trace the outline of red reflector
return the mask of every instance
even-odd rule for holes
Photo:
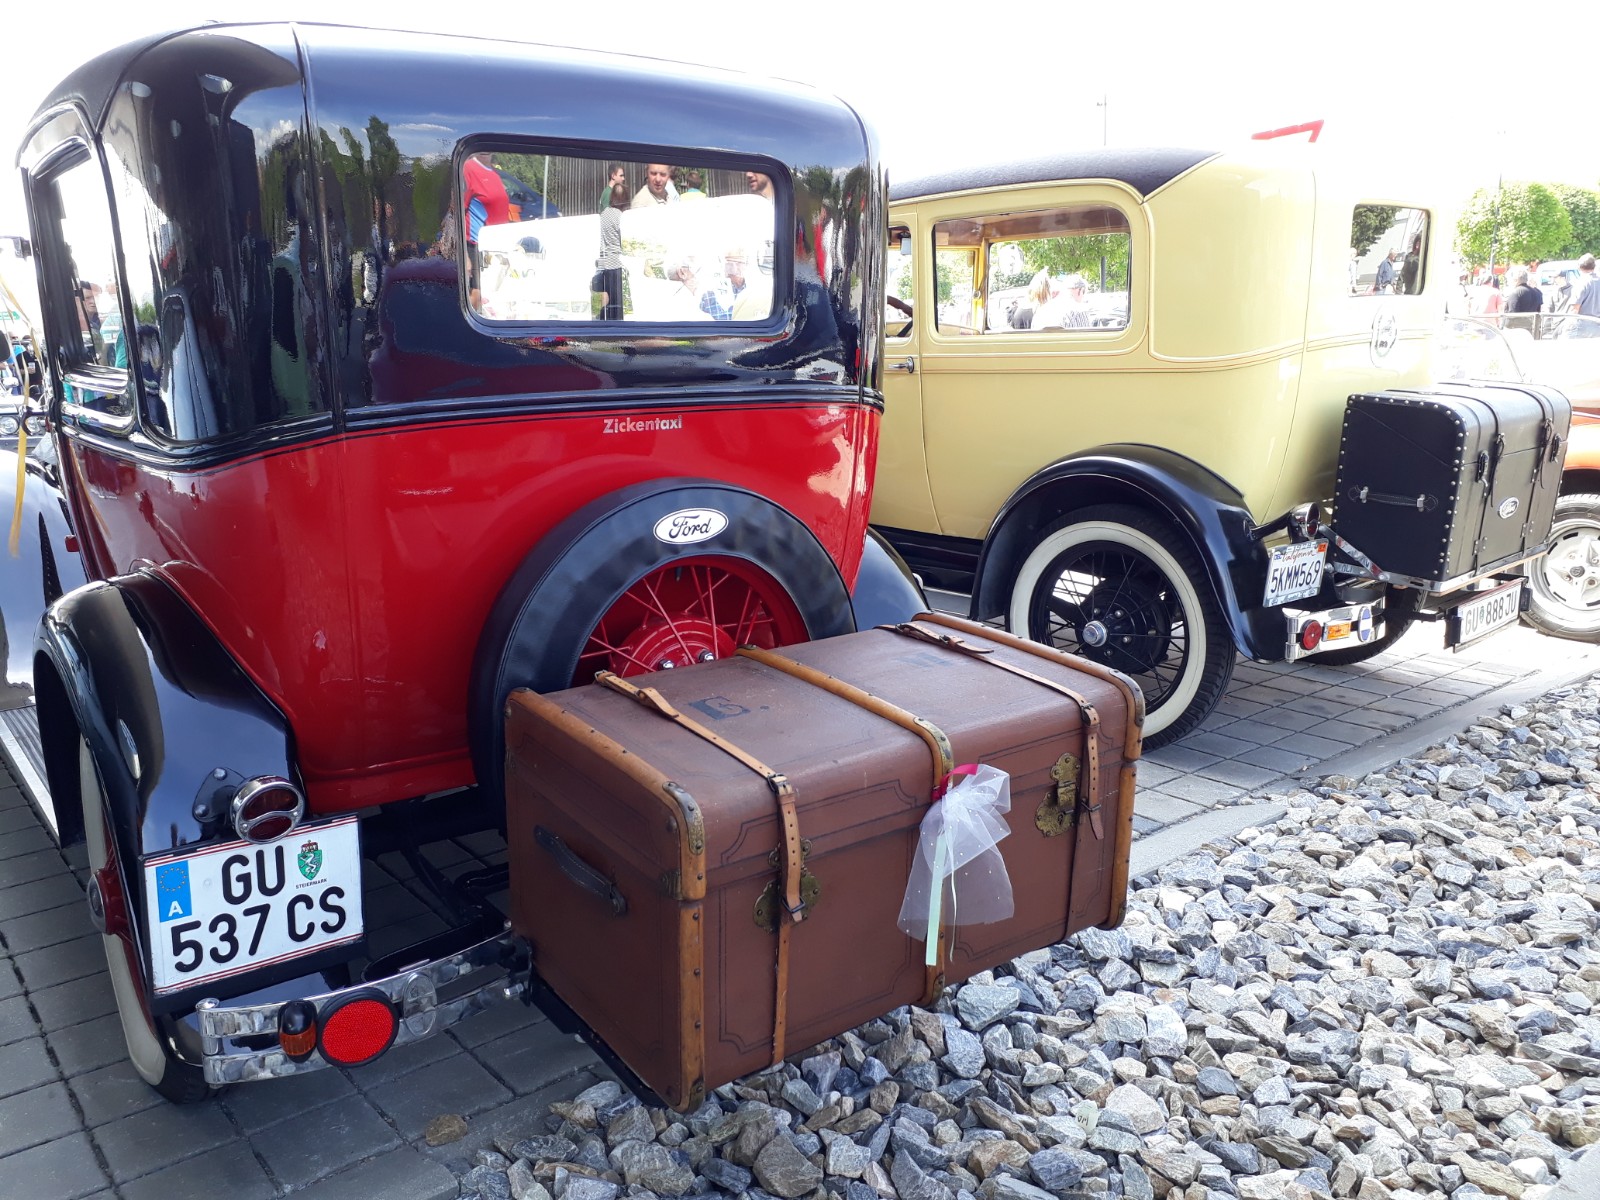
[[[343,1066],[358,1066],[377,1058],[393,1043],[398,1027],[398,1019],[387,997],[377,991],[366,991],[340,1002],[322,1017],[319,1045],[324,1058]]]
[[[1323,635],[1323,627],[1320,622],[1313,620],[1307,622],[1301,629],[1299,640],[1303,649],[1310,650],[1319,645]]]

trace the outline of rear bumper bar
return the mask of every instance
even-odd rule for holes
[[[419,1041],[497,1003],[520,996],[524,985],[511,981],[510,968],[517,952],[512,934],[506,930],[447,957],[415,965],[386,978],[306,998],[321,1010],[348,994],[376,989],[388,995],[400,1019],[392,1047]],[[204,999],[196,1007],[202,1043],[204,1076],[214,1086],[300,1074],[333,1065],[316,1050],[303,1062],[290,1061],[278,1044],[279,1012],[287,1001],[226,1008],[217,999]]]

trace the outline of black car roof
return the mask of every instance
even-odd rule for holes
[[[1175,148],[1101,149],[986,165],[964,167],[904,181],[891,181],[890,201],[947,193],[1071,179],[1111,179],[1125,184],[1144,197],[1215,154],[1217,152]]]
[[[470,33],[446,34],[302,21],[215,22],[172,28],[133,40],[86,61],[61,80],[38,106],[28,126],[29,138],[49,112],[69,103],[81,106],[89,116],[91,127],[98,131],[116,91],[140,57],[162,43],[194,34],[223,33],[244,42],[271,40],[287,32],[314,45],[360,44],[371,48],[431,52],[440,57],[470,60],[476,52],[471,43],[488,41],[506,47],[525,47],[535,57],[632,64],[624,68],[643,76],[653,72],[687,78],[716,78],[747,89],[752,97],[787,89],[789,104],[801,93],[805,104],[855,111],[842,99],[807,84],[748,75],[744,72],[625,53],[608,53],[547,43],[522,42],[512,39],[488,39]],[[775,99],[773,108],[783,108],[785,100]]]

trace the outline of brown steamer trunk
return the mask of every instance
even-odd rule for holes
[[[1124,676],[954,617],[924,615],[914,622],[922,637],[881,628],[786,648],[780,654],[897,705],[943,731],[957,763],[987,763],[1011,774],[1010,835],[999,843],[1013,890],[1016,913],[1003,923],[946,927],[942,969],[925,966],[925,947],[896,925],[936,775],[936,735],[910,728],[769,663],[743,657],[631,679],[729,746],[726,750],[633,698],[597,684],[548,695],[516,691],[507,707],[507,791],[513,925],[530,943],[539,977],[652,1091],[679,1110],[696,1105],[712,1089],[907,1003],[931,1003],[938,989],[1093,925],[1117,925],[1124,911],[1142,697]],[[779,793],[790,790],[798,837],[786,838]],[[783,911],[790,887],[805,905],[797,922]],[[1085,709],[1049,684],[1070,688],[1088,704]]]

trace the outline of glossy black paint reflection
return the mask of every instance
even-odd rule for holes
[[[41,109],[20,159],[30,169],[50,153],[68,127],[52,108],[78,108],[106,155],[125,252],[147,263],[156,291],[136,314],[139,354],[129,361],[142,393],[143,425],[173,454],[209,462],[342,428],[342,413],[362,410],[362,423],[415,421],[417,403],[479,399],[486,409],[620,389],[667,388],[701,399],[747,397],[751,389],[796,382],[844,401],[876,401],[881,312],[854,302],[881,282],[884,180],[875,176],[875,139],[848,106],[809,89],[705,68],[474,39],[286,24],[212,26],[130,44],[79,68]],[[713,146],[728,166],[777,160],[793,183],[779,204],[781,273],[785,285],[770,325],[740,336],[709,335],[705,327],[661,328],[659,337],[596,322],[493,330],[467,316],[449,231],[454,173],[464,146],[487,140],[633,161],[680,160]]]
[[[35,650],[61,678],[74,711],[47,722],[41,685],[41,730],[49,737],[63,741],[81,729],[94,754],[109,798],[113,830],[128,879],[142,880],[139,858],[158,851],[234,839],[225,801],[215,793],[259,774],[295,778],[287,723],[182,599],[157,577],[141,573],[81,587],[51,605],[39,630]],[[59,778],[53,766],[49,782],[54,795],[76,796],[78,781]],[[196,805],[209,803],[209,819],[196,819]],[[47,762],[66,761],[47,754]]]

